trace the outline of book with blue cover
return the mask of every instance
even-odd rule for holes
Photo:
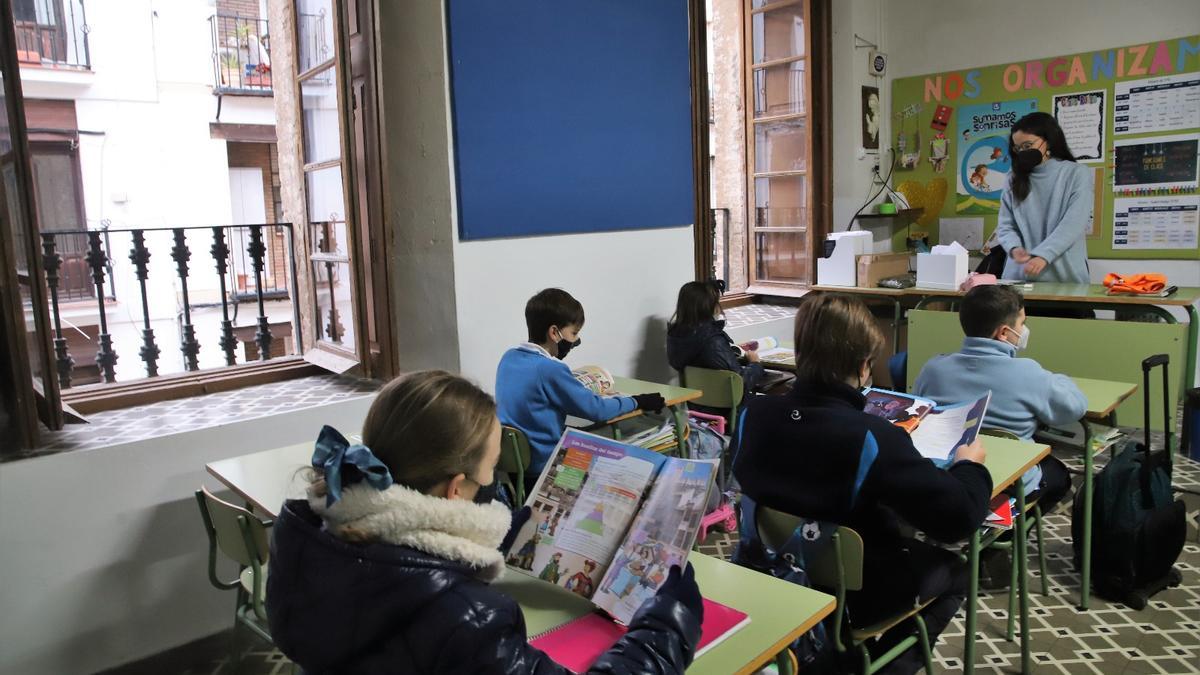
[[[990,391],[978,400],[940,406],[932,400],[898,392],[869,387],[864,393],[866,400],[864,412],[884,418],[909,433],[918,452],[940,466],[947,466],[953,462],[956,448],[974,442],[980,430],[991,395]]]

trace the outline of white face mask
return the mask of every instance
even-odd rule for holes
[[[1028,325],[1023,325],[1021,331],[1019,332],[1017,341],[1015,345],[1018,351],[1026,349],[1030,336],[1030,329]],[[1006,329],[1012,332],[1016,333],[1015,329],[1006,326]]]

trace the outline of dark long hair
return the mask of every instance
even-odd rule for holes
[[[1009,141],[1010,157],[1014,152],[1013,134],[1018,131],[1037,136],[1045,140],[1050,157],[1066,161],[1076,161],[1068,146],[1064,133],[1054,117],[1050,113],[1040,112],[1032,112],[1019,119],[1010,130]],[[1023,201],[1028,195],[1030,188],[1029,174],[1014,170],[1011,174],[1011,185],[1013,194],[1017,202]]]
[[[676,312],[669,323],[669,329],[673,330],[679,328],[690,330],[704,323],[713,319],[720,299],[719,291],[715,283],[708,281],[693,281],[684,284],[680,289],[677,300]]]

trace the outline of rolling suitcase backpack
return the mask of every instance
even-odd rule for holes
[[[1149,597],[1166,587],[1181,583],[1181,573],[1173,566],[1181,552],[1185,536],[1185,508],[1182,501],[1174,499],[1171,484],[1172,471],[1169,387],[1167,383],[1168,354],[1158,354],[1142,361],[1145,435],[1144,445],[1129,441],[1095,478],[1092,529],[1092,577],[1095,594],[1105,599],[1122,603],[1136,610],[1144,609]],[[1166,448],[1153,453],[1150,442],[1150,370],[1161,365],[1163,370],[1164,421],[1166,425]],[[1080,563],[1083,520],[1083,493],[1080,489],[1073,504],[1072,529],[1076,568]]]

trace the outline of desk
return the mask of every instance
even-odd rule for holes
[[[1091,547],[1094,481],[1093,470],[1094,454],[1091,448],[1091,430],[1089,421],[1103,421],[1115,426],[1115,415],[1117,407],[1134,393],[1138,388],[1136,384],[1081,378],[1072,378],[1075,383],[1086,396],[1088,403],[1085,415],[1081,422],[1084,433],[1082,449],[1084,459],[1083,496],[1083,534],[1081,567],[1080,602],[1079,609],[1087,611],[1089,604],[1091,576]]]
[[[1050,447],[1034,443],[987,436],[981,436],[986,452],[985,466],[992,478],[993,485],[992,498],[997,496],[1050,453]],[[964,674],[973,673],[974,664],[977,602],[979,575],[979,558],[981,546],[981,528],[977,528],[970,537],[968,548],[969,586],[966,604],[966,623],[964,637]],[[1028,600],[1026,552],[1025,536],[1014,536],[1014,564],[1018,565],[1019,623],[1020,627],[1022,672],[1030,672],[1030,655],[1028,625]],[[1012,532],[1024,533],[1025,499],[1024,490],[1016,490],[1017,510]]]
[[[751,618],[750,622],[693,663],[687,672],[721,674],[755,672],[774,658],[786,646],[834,611],[837,602],[833,596],[773,578],[693,551],[688,558],[694,566],[698,584],[706,597],[746,612]],[[525,616],[528,634],[532,636],[561,625],[596,609],[588,601],[565,590],[519,573],[511,572],[494,586],[519,601]]]
[[[662,384],[629,378],[614,376],[614,384],[616,391],[624,395],[631,395],[649,393],[657,393],[661,395],[672,415],[675,426],[677,449],[681,456],[686,455],[685,443],[687,434],[687,402],[700,398],[704,392],[700,390]],[[621,437],[615,426],[618,422],[641,416],[645,413],[639,409],[604,422],[605,425],[614,425],[614,437]]]
[[[751,622],[693,663],[688,673],[752,673],[770,661],[786,646],[835,610],[836,600],[832,596],[757,573],[693,551],[689,556],[695,568],[698,583],[706,597],[746,612],[751,616]],[[295,470],[309,465],[314,443],[303,443],[250,454],[210,463],[206,466],[208,472],[258,510],[274,519],[285,499],[303,496],[303,485]],[[529,636],[562,624],[593,609],[589,602],[565,590],[525,575],[510,572],[496,586],[519,601],[525,615]]]

